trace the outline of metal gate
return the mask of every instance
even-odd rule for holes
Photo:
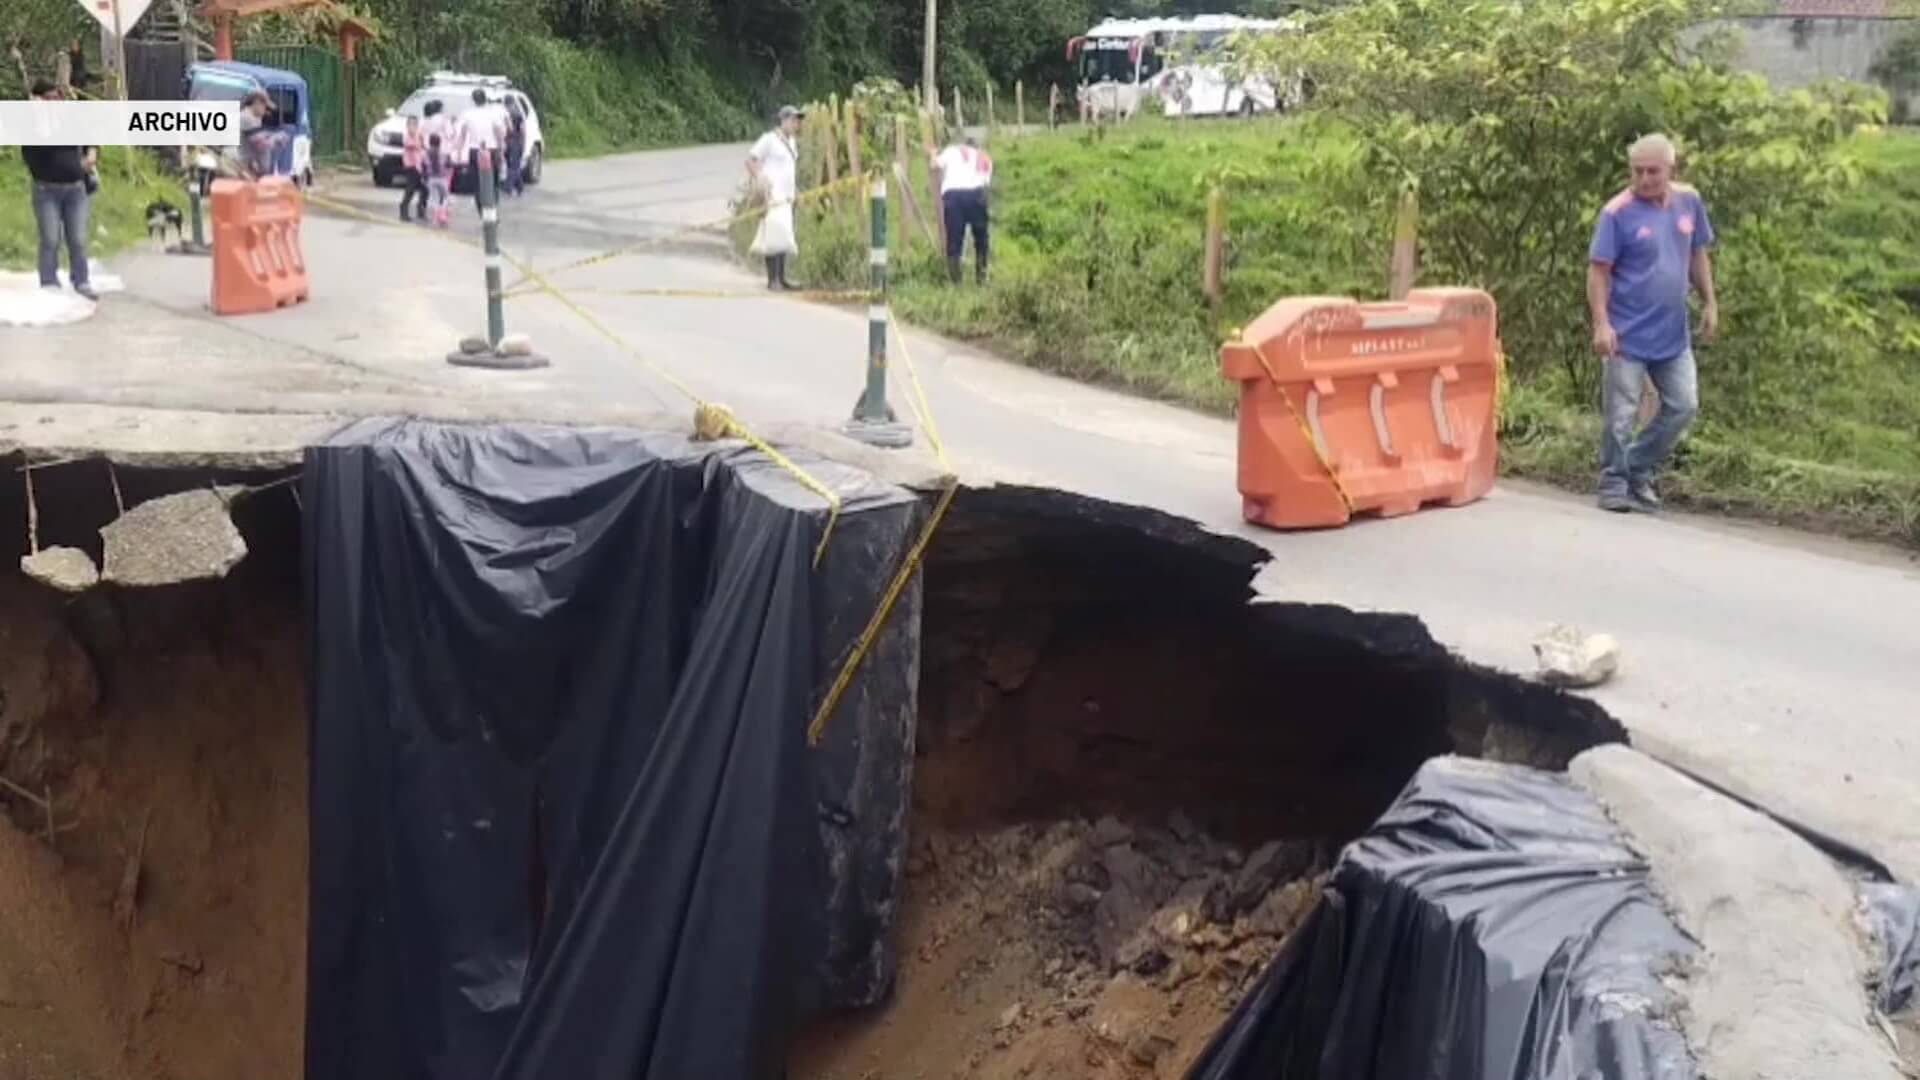
[[[298,73],[306,80],[311,98],[309,105],[313,126],[312,141],[314,157],[319,158],[337,157],[350,151],[346,118],[350,107],[349,90],[342,60],[338,54],[319,47],[299,45],[246,46],[235,49],[236,60]]]

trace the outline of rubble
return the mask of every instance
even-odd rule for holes
[[[237,487],[209,488],[178,492],[140,503],[100,530],[104,542],[103,579],[122,586],[151,587],[194,580],[222,578],[247,555],[247,544],[230,517],[229,504],[243,489]]]
[[[894,1066],[954,1070],[953,1075],[984,1078],[1060,1075],[1111,1077],[1178,1077],[1315,903],[1324,877],[1328,846],[1310,837],[1239,846],[1216,838],[1183,814],[1159,823],[1130,822],[1113,816],[1018,825],[980,833],[935,832],[915,838],[907,863],[910,895],[915,897],[918,948],[905,957],[895,998],[878,1020]],[[833,1066],[801,1053],[791,1074],[798,1078],[837,1075]],[[858,1042],[841,1040],[827,1056],[844,1063],[863,1052]]]

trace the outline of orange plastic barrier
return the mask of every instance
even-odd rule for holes
[[[1404,302],[1363,304],[1347,298],[1287,298],[1273,305],[1221,352],[1223,376],[1240,384],[1238,478],[1245,519],[1280,529],[1344,525],[1355,513],[1406,514],[1434,501],[1457,506],[1480,498],[1492,488],[1497,466],[1496,399],[1500,354],[1494,301],[1486,292],[1469,289],[1415,289]]]
[[[252,182],[232,179],[217,180],[212,184],[213,260],[210,308],[218,315],[235,315],[270,311],[308,299],[309,282],[301,250],[300,232],[305,201],[297,186],[287,177],[271,177]]]

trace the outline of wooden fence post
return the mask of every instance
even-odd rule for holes
[[[914,193],[908,149],[909,141],[906,116],[896,115],[895,120],[895,159],[893,169],[896,181],[902,195],[903,225],[900,246],[904,252],[908,245],[904,223],[906,218],[911,217],[931,248],[939,243],[926,217],[921,211],[918,198]]]
[[[1023,82],[1017,79],[1015,85],[1016,107],[1016,132],[1024,133],[1025,126]]]
[[[1224,266],[1224,233],[1226,222],[1226,211],[1224,193],[1220,187],[1215,186],[1210,189],[1207,200],[1204,265],[1203,270],[1203,292],[1212,310],[1217,314],[1223,300]]]
[[[952,88],[953,109],[952,126],[955,130],[964,131],[965,123],[961,90],[957,84]]]
[[[984,134],[985,141],[990,142],[997,129],[997,120],[995,108],[993,84],[989,81],[986,86],[985,94],[986,130]]]
[[[1389,271],[1389,299],[1403,300],[1411,290],[1418,276],[1417,251],[1418,217],[1418,200],[1416,192],[1410,188],[1402,193],[1397,208]]]
[[[1058,83],[1050,83],[1048,103],[1048,124],[1049,130],[1056,129],[1061,96]]]
[[[947,241],[943,207],[940,197],[939,173],[930,162],[936,148],[933,130],[933,114],[927,110],[922,112],[922,139],[925,153],[929,156],[928,178],[929,196],[929,213],[933,220],[939,254],[944,254]]]
[[[848,156],[848,171],[850,177],[859,177],[864,175],[859,117],[857,103],[850,98],[845,104],[845,134]],[[864,186],[856,189],[856,206],[859,200],[857,196],[864,191]]]
[[[838,94],[832,94],[829,99],[827,127],[823,134],[826,147],[826,159],[828,170],[828,184],[837,184],[841,177],[839,166],[837,128],[840,109]],[[839,203],[839,195],[837,191],[828,197],[831,203]]]

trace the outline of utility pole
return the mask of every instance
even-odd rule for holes
[[[938,84],[936,78],[937,19],[936,10],[937,0],[926,0],[923,45],[922,85],[926,95],[924,106],[929,109],[937,109],[939,104]]]

